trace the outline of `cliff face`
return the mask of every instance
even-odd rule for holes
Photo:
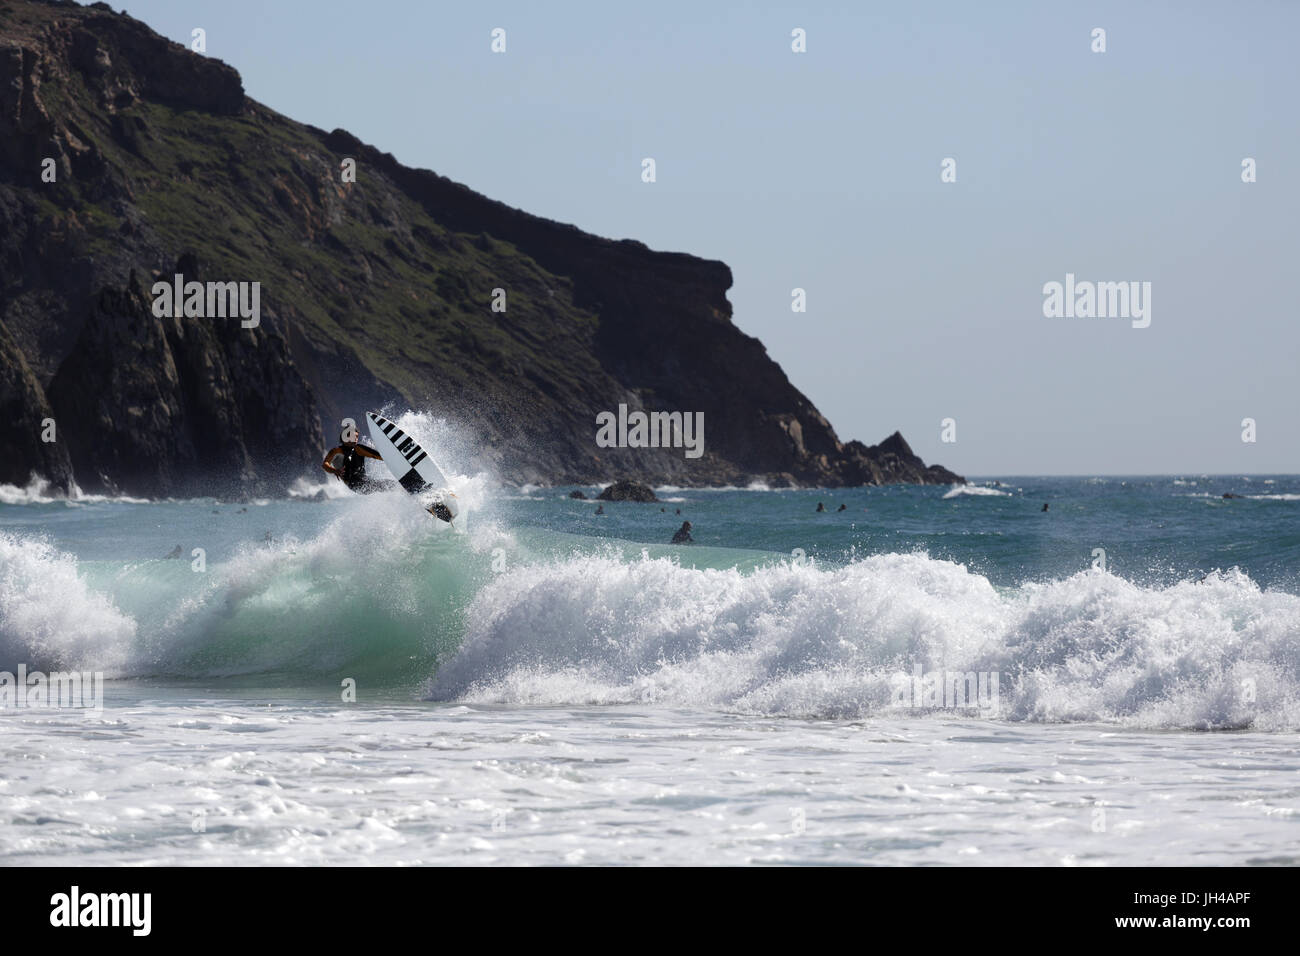
[[[281,489],[286,478],[315,467],[340,418],[390,403],[434,411],[463,424],[480,446],[475,466],[513,482],[593,482],[617,475],[684,484],[766,482],[832,485],[960,479],[940,468],[926,468],[897,433],[877,447],[844,442],[752,337],[732,325],[727,265],[599,237],[507,207],[428,171],[410,169],[338,129],[330,133],[293,122],[246,98],[236,71],[156,35],[141,23],[101,5],[0,0],[0,413],[0,481],[23,483],[25,470],[66,482],[151,495]],[[597,447],[595,417],[622,404],[634,409],[704,413],[704,456],[689,460],[680,449]],[[189,280],[261,284],[261,324],[245,329],[237,318],[155,317],[149,290],[179,272]],[[53,417],[58,441],[43,443],[32,425]],[[356,183],[342,181],[340,163],[356,160]],[[491,309],[497,290],[505,290],[505,312]]]

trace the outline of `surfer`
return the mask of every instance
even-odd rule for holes
[[[369,490],[365,467],[365,459],[383,460],[381,456],[376,450],[360,443],[358,431],[354,419],[344,418],[341,425],[340,445],[328,451],[322,464],[323,469],[341,479],[350,490],[363,493]],[[337,456],[343,456],[343,468],[334,467],[333,459]]]
[[[671,540],[672,544],[694,543],[690,533],[692,526],[690,521],[685,521],[680,529],[676,532]]]

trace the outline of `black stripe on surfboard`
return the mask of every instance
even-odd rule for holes
[[[401,478],[399,482],[406,491],[411,494],[417,494],[429,487],[428,483],[424,480],[414,468],[413,468]]]

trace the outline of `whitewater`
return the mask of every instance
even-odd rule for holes
[[[485,476],[459,478],[470,517],[458,534],[429,519],[402,492],[358,497],[303,481],[279,498],[243,502],[122,500],[7,487],[0,496],[0,670],[101,671],[107,679],[103,712],[0,707],[0,861],[11,864],[488,863],[1247,864],[1300,862],[1297,730],[1300,720],[1300,478],[1184,475],[1147,478],[999,478],[959,488],[894,487],[850,490],[663,489],[659,505],[571,500],[568,489],[502,489]],[[995,699],[953,704],[910,694],[915,674],[997,675]],[[693,521],[695,545],[666,544],[683,519]]]

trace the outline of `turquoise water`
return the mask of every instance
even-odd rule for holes
[[[0,506],[0,664],[103,671],[112,678],[224,681],[243,688],[298,686],[349,675],[390,692],[439,700],[555,704],[654,699],[724,710],[807,716],[863,716],[889,706],[888,680],[900,673],[972,669],[1002,674],[1000,713],[1015,720],[1111,719],[1165,726],[1293,726],[1300,622],[1300,479],[1291,476],[1001,479],[956,488],[899,486],[832,491],[660,490],[661,504],[599,503],[568,498],[567,489],[504,491],[477,479],[461,483],[467,514],[454,530],[427,517],[403,493],[243,502],[31,501]],[[666,544],[684,519],[693,522],[694,545]],[[1249,702],[1237,700],[1243,680],[1253,688]]]

